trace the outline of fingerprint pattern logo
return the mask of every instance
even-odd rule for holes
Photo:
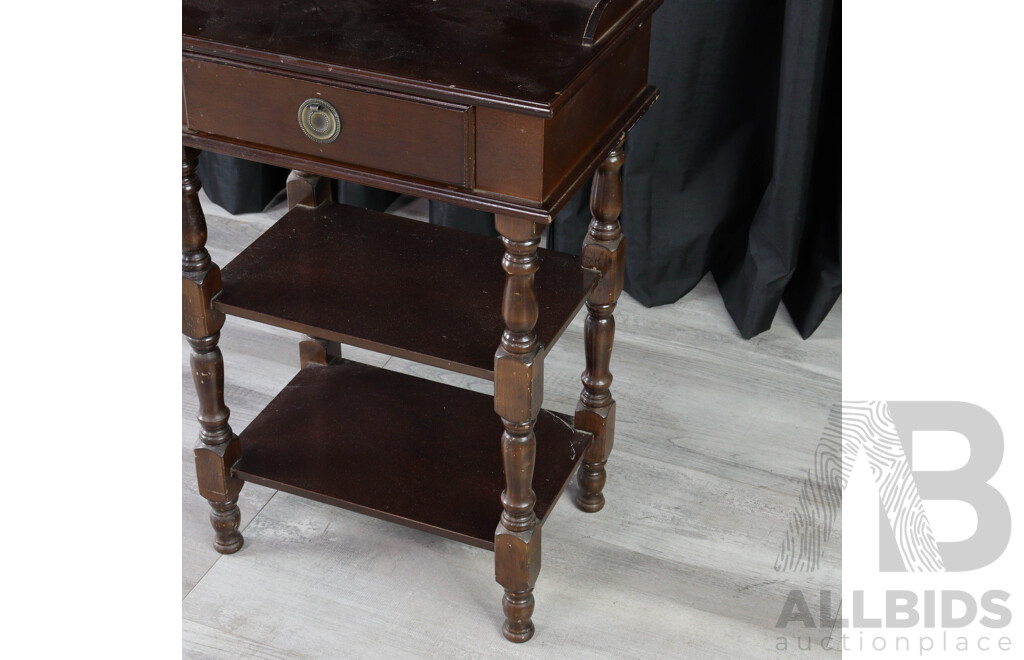
[[[896,544],[906,570],[916,572],[944,572],[944,565],[904,450],[886,402],[871,402],[847,402],[833,407],[821,441],[815,453],[815,469],[809,472],[775,564],[777,571],[812,571],[819,565],[823,551],[841,507],[841,495],[859,455],[864,454],[880,496],[881,504],[893,531]],[[841,442],[841,460],[836,456]],[[841,478],[837,469],[841,464]]]
[[[843,402],[843,480],[844,488],[859,453],[864,451],[880,496],[882,505],[894,533],[896,544],[907,571],[915,572],[940,572],[945,570],[941,556],[900,439],[886,402]]]
[[[809,572],[817,569],[823,556],[826,544],[830,539],[841,508],[844,481],[842,467],[841,452],[842,408],[838,402],[832,406],[827,423],[815,452],[813,471],[808,471],[797,506],[792,515],[775,566],[775,571],[796,572]]]

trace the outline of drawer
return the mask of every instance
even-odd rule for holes
[[[187,125],[190,130],[257,144],[277,150],[316,157],[364,169],[374,170],[469,188],[473,187],[473,113],[470,107],[317,82],[196,59],[183,60],[183,91]],[[300,108],[308,100],[305,115],[310,138],[300,125]],[[341,128],[331,142],[317,141],[328,138],[337,121]]]

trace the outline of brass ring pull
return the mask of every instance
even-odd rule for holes
[[[298,112],[298,119],[301,130],[310,139],[319,143],[330,143],[337,139],[341,130],[341,122],[338,112],[330,103],[318,98],[311,98],[304,101],[300,106]]]

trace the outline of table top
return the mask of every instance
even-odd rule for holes
[[[435,98],[465,101],[467,96],[484,104],[491,101],[547,112],[592,62],[600,57],[620,27],[660,5],[659,0],[222,0],[183,0],[183,45],[186,51],[236,58],[348,81],[365,81],[367,76],[401,90],[403,83],[421,94],[426,87]]]

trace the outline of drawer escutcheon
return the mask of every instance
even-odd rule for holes
[[[298,112],[298,120],[300,128],[307,137],[317,143],[331,143],[340,135],[341,127],[341,122],[338,112],[330,103],[319,98],[311,98],[304,101],[300,106]]]

